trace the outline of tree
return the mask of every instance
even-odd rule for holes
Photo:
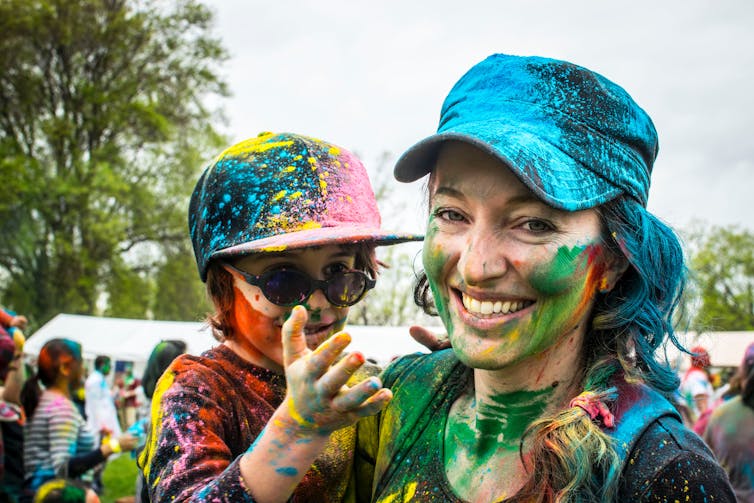
[[[414,302],[413,290],[416,280],[416,272],[421,270],[421,243],[407,243],[394,246],[379,247],[377,251],[378,259],[388,266],[380,271],[375,289],[369,292],[364,300],[352,307],[348,317],[349,323],[365,325],[393,325],[420,324],[430,326],[437,326],[440,320],[425,315]],[[406,217],[410,208],[416,201],[407,199],[398,192],[396,183],[392,176],[393,156],[387,152],[383,152],[370,170],[370,178],[381,214],[383,228],[397,231],[402,230],[411,219]],[[421,232],[414,228],[405,232]]]
[[[699,225],[688,234],[691,275],[690,287],[697,305],[691,328],[697,331],[714,330],[729,330],[733,331],[754,330],[754,233],[736,226],[724,227],[703,227]]]
[[[107,312],[116,315],[143,316],[155,299],[133,304],[126,290],[141,290],[164,263],[164,247],[186,239],[185,207],[202,160],[223,141],[210,125],[217,111],[206,107],[207,97],[227,95],[226,86],[215,71],[227,57],[219,41],[210,36],[212,16],[207,8],[192,0],[155,4],[133,0],[0,0],[0,174],[4,182],[0,187],[0,267],[5,285],[3,303],[30,315],[40,324],[60,312],[93,314],[103,294],[112,301]],[[185,274],[197,275],[191,268]]]

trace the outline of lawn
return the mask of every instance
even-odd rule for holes
[[[103,475],[104,493],[100,498],[103,503],[113,503],[119,498],[126,496],[133,496],[135,493],[135,482],[138,469],[134,459],[128,454],[123,454],[117,458],[108,462]]]

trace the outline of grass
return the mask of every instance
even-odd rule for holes
[[[138,470],[135,461],[130,454],[123,454],[117,458],[108,462],[103,474],[103,484],[105,489],[103,494],[100,498],[102,503],[114,503],[116,499],[125,496],[130,496],[135,494],[135,483]]]

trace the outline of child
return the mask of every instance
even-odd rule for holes
[[[297,304],[305,305],[309,314],[304,330],[307,348],[339,354],[350,340],[343,332],[323,343],[344,328],[348,310],[374,286],[378,266],[374,247],[422,238],[382,231],[375,198],[364,166],[351,152],[318,139],[287,133],[265,133],[225,150],[203,173],[192,195],[189,211],[189,228],[199,273],[216,308],[208,320],[220,345],[198,357],[182,355],[174,361],[157,384],[152,403],[152,428],[139,462],[144,472],[152,501],[251,501],[251,495],[257,498],[272,481],[255,479],[247,460],[263,451],[270,441],[279,445],[295,440],[286,437],[291,420],[289,410],[296,410],[287,401],[280,328]],[[285,465],[279,468],[293,488],[301,480],[293,501],[340,501],[350,489],[354,427],[320,436],[327,447],[307,473],[289,473]],[[341,390],[343,383],[329,379],[329,373],[312,371],[310,384],[324,400],[338,396],[344,411],[359,415],[377,412],[389,399],[389,391],[381,391],[378,379],[361,368],[365,357],[353,354],[343,357],[337,367],[353,374],[351,390]]]

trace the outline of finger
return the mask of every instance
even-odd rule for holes
[[[329,369],[318,381],[316,385],[323,393],[326,397],[332,397],[336,395],[352,376],[365,362],[365,357],[360,353],[356,352],[346,356]]]
[[[284,362],[284,366],[286,367],[308,353],[304,328],[308,319],[308,314],[306,310],[303,306],[295,306],[292,311],[288,319],[283,323],[282,330],[282,338]]]
[[[432,351],[437,351],[442,349],[451,348],[450,340],[446,337],[441,336],[421,326],[411,326],[409,329],[409,334],[418,342],[427,348]]]
[[[310,362],[312,370],[316,377],[322,376],[327,370],[335,362],[345,349],[351,343],[351,336],[346,332],[338,332],[330,337],[314,350]]]
[[[332,400],[332,408],[339,411],[348,412],[356,411],[368,404],[373,403],[375,396],[382,392],[382,390],[391,391],[382,387],[381,381],[377,376],[373,376],[365,380],[350,388],[343,388],[339,394]]]
[[[391,390],[382,387],[380,390],[367,400],[358,408],[352,413],[359,418],[370,416],[376,414],[385,408],[389,403],[393,397]]]

